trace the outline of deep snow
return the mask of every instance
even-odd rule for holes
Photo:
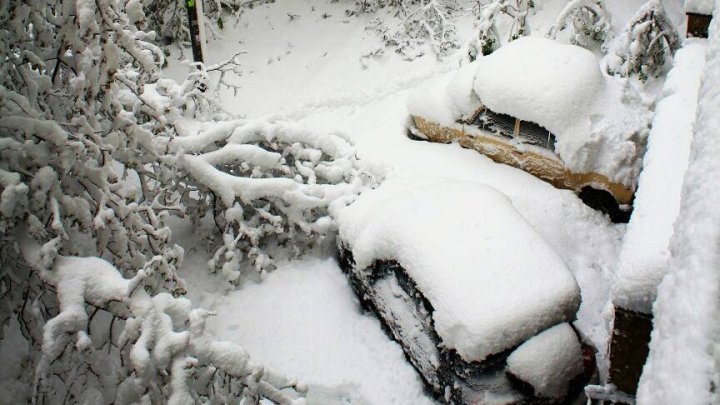
[[[372,168],[397,181],[458,179],[487,184],[506,195],[526,221],[560,256],[575,277],[581,289],[582,302],[575,325],[600,349],[601,373],[605,373],[602,350],[608,338],[608,315],[609,285],[614,273],[625,225],[612,225],[606,218],[582,204],[572,192],[557,189],[517,169],[495,163],[480,154],[457,146],[410,141],[406,136],[408,112],[405,100],[414,88],[443,73],[451,73],[461,66],[461,53],[439,62],[429,54],[410,63],[389,52],[378,58],[362,58],[363,53],[377,47],[377,36],[363,27],[368,18],[355,19],[343,16],[350,3],[309,0],[279,4],[263,4],[246,11],[237,27],[227,22],[222,39],[214,40],[208,48],[210,64],[231,56],[239,50],[247,50],[243,58],[244,75],[236,81],[241,85],[235,98],[231,89],[219,91],[224,108],[248,117],[295,121],[319,131],[343,131],[353,140],[359,157]],[[346,394],[374,403],[399,404],[428,402],[416,373],[403,358],[400,347],[386,338],[376,321],[362,314],[335,261],[311,258],[283,264],[262,283],[224,294],[222,282],[205,274],[207,256],[190,235],[184,269],[194,304],[219,311],[209,328],[221,337],[244,345],[253,358],[277,370],[331,389],[342,383]],[[563,5],[560,0],[536,1],[539,13],[531,20],[532,32],[543,35]],[[614,30],[618,31],[642,0],[611,0],[607,2]],[[460,39],[472,36],[472,17],[469,13],[457,23]],[[178,62],[176,49],[169,60],[168,73],[180,78],[187,68]],[[674,11],[672,20],[681,22],[683,17]],[[291,21],[287,12],[300,16]]]

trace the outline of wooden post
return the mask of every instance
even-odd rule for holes
[[[205,37],[204,28],[204,17],[202,9],[202,4],[201,0],[185,0],[186,6],[188,12],[190,36],[193,56],[193,60],[196,62],[204,63],[205,50],[204,41]]]

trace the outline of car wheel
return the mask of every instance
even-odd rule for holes
[[[586,186],[578,193],[578,197],[589,207],[608,215],[613,223],[628,223],[630,216],[630,212],[623,211],[613,196],[609,192]]]

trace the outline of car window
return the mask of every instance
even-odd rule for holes
[[[535,145],[554,151],[556,141],[555,136],[546,129],[537,124],[526,121],[521,121],[519,135],[525,143],[529,143]]]

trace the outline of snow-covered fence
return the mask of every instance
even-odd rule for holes
[[[280,246],[296,255],[304,253],[334,231],[335,225],[328,210],[332,204],[342,204],[359,193],[372,178],[363,169],[356,157],[354,148],[342,134],[320,132],[285,124],[272,124],[262,121],[239,121],[207,123],[205,128],[194,134],[170,139],[167,145],[169,152],[179,154],[177,162],[189,184],[197,188],[198,193],[185,193],[189,206],[200,204],[214,209],[215,221],[224,236],[221,243],[209,265],[213,271],[220,271],[225,279],[236,284],[242,281],[240,277],[250,263],[260,272],[274,268],[271,250]]]

